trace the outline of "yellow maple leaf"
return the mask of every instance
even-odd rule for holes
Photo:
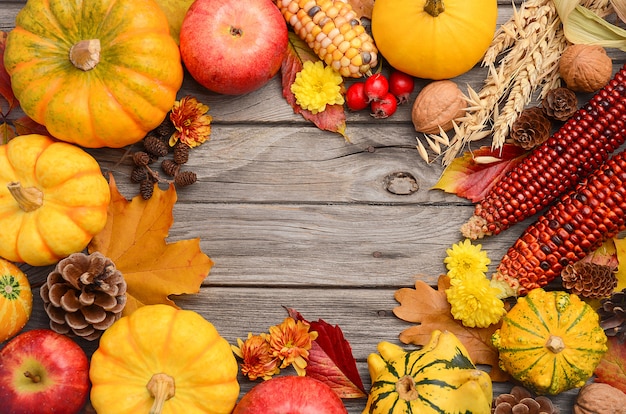
[[[112,260],[127,282],[127,302],[122,315],[128,315],[141,306],[159,303],[177,307],[169,297],[171,295],[197,293],[213,264],[212,260],[201,251],[198,238],[167,243],[165,239],[173,222],[173,207],[178,197],[172,183],[167,190],[160,190],[156,184],[152,197],[146,201],[140,196],[136,196],[130,201],[123,197],[116,187],[112,174],[109,179],[111,194],[107,223],[104,229],[94,237],[88,247],[89,254],[98,251]]]

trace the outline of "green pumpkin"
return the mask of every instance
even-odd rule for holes
[[[415,413],[426,414],[457,413],[490,414],[493,395],[491,379],[487,373],[476,368],[463,345],[453,333],[434,330],[428,344],[418,350],[406,351],[397,345],[386,342],[379,343],[377,348],[380,354],[371,354],[368,358],[368,365],[372,383],[366,407],[362,414],[396,414]]]
[[[527,296],[519,298],[517,302],[504,318],[501,326],[492,337],[492,342],[499,351],[500,367],[537,394],[549,394],[554,395],[573,388],[581,387],[592,375],[595,368],[607,349],[607,338],[599,323],[598,314],[585,302],[576,295],[561,291],[548,291],[538,288],[530,291]]]

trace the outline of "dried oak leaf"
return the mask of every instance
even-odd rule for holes
[[[122,315],[128,315],[141,306],[151,304],[166,304],[176,307],[175,303],[168,297],[172,295],[198,293],[201,284],[208,274],[213,264],[212,260],[201,251],[198,238],[167,243],[165,239],[173,222],[173,207],[178,197],[172,183],[167,190],[160,190],[156,184],[153,195],[149,200],[145,200],[140,196],[136,196],[130,201],[123,197],[117,189],[114,178],[110,175],[111,200],[108,211],[108,218],[104,229],[94,237],[88,247],[90,253],[99,251],[114,262],[118,270],[122,272],[127,283],[127,302]]]
[[[492,334],[500,327],[500,323],[492,325],[486,328],[468,328],[452,317],[451,308],[446,297],[445,290],[450,286],[449,277],[445,275],[441,275],[438,280],[438,288],[434,289],[426,283],[420,280],[416,281],[415,288],[401,288],[396,291],[394,298],[401,304],[393,309],[395,316],[405,321],[419,324],[403,330],[399,336],[400,341],[406,344],[412,344],[423,346],[429,342],[433,330],[449,331],[453,333],[465,346],[474,364],[478,365],[483,364],[491,366],[489,373],[492,381],[504,382],[510,379],[507,373],[501,370],[498,363],[499,355],[491,340]]]
[[[291,308],[287,308],[289,315],[295,319],[304,321],[310,324],[310,330],[318,332],[318,337],[312,344],[306,369],[306,374],[329,385],[340,398],[361,398],[367,395],[354,358],[350,344],[345,338],[341,329],[338,325],[331,325],[321,319],[313,322],[306,321],[299,312]]]
[[[374,0],[349,0],[349,2],[355,12],[359,17],[363,17],[367,18],[371,20],[373,7],[374,5]]]
[[[496,149],[486,146],[481,147],[475,151],[468,151],[451,162],[443,172],[440,178],[433,188],[442,190],[470,200],[475,203],[481,201],[495,183],[524,158],[528,155],[528,151],[514,144],[504,144],[502,148]]]
[[[626,342],[620,342],[618,338],[614,337],[610,337],[607,342],[608,350],[602,358],[594,371],[596,377],[596,381],[606,383],[626,393]]]
[[[341,134],[347,140],[349,140],[345,133],[346,125],[346,117],[343,105],[328,105],[324,111],[314,114],[310,111],[302,108],[296,103],[296,98],[290,89],[295,79],[298,72],[302,70],[303,63],[307,61],[317,61],[319,59],[306,43],[299,38],[292,32],[290,31],[287,55],[283,61],[281,67],[282,90],[284,98],[292,107],[295,113],[299,113],[307,120],[312,122],[320,129]]]

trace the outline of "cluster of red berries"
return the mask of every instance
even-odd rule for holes
[[[363,110],[369,107],[371,111],[371,115],[376,118],[387,118],[397,111],[397,106],[408,102],[410,95],[414,88],[414,80],[412,76],[397,70],[393,70],[388,78],[381,73],[376,73],[370,76],[364,81],[354,83],[347,89],[345,98],[347,107],[351,110],[356,111]]]

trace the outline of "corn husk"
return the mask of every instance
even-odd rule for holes
[[[579,0],[553,0],[556,9],[563,24],[564,34],[569,41],[576,44],[594,44],[609,48],[615,48],[626,51],[626,30],[610,23],[587,8],[583,7],[579,5]],[[611,3],[617,14],[620,18],[626,14],[626,0],[612,0]]]

